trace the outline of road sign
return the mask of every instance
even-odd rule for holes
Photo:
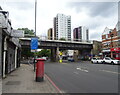
[[[38,38],[31,38],[31,49],[33,50],[38,49]]]
[[[60,55],[62,55],[62,52],[60,52]]]

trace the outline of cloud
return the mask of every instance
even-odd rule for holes
[[[30,2],[25,2],[27,1],[23,2],[7,2],[6,5],[8,5],[10,7],[14,8],[18,10],[22,10],[26,11],[34,8],[34,3]]]
[[[115,2],[71,2],[67,4],[67,7],[72,10],[74,10],[74,11],[72,15],[72,21],[73,19],[72,23],[74,27],[71,28],[75,29],[73,28],[80,26],[85,26],[89,28],[89,34],[90,40],[93,40],[98,39],[96,40],[101,40],[101,36],[103,31],[106,26],[112,29],[114,28],[118,20],[118,10],[117,3]]]
[[[117,2],[71,2],[73,3],[69,3],[67,6],[70,8],[75,8],[76,12],[79,13],[82,11],[86,12],[86,13],[92,17],[100,16],[104,17],[108,17],[112,15],[113,14],[117,13],[117,7],[118,9],[117,4]]]
[[[76,27],[81,26],[85,26],[89,28],[90,39],[92,40],[93,39],[101,39],[101,35],[103,31],[106,26],[112,29],[113,28],[114,28],[117,22],[118,15],[117,14],[118,9],[117,8],[117,3],[115,2],[72,2],[74,1],[69,2],[69,0],[37,0],[37,35],[47,35],[47,33],[48,29],[53,27],[53,19],[56,15],[58,13],[62,13],[66,15],[71,15],[71,20],[72,28],[71,32],[73,33],[73,29]],[[12,25],[15,29],[24,27],[25,28],[33,29],[34,31],[34,14],[35,16],[34,9],[34,1],[36,0],[9,0],[6,2],[3,0],[3,3],[0,2],[0,4],[4,10],[5,10],[9,11],[10,15],[10,19],[12,20]]]

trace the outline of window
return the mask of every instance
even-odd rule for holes
[[[108,34],[106,34],[106,39],[108,39]]]
[[[110,60],[110,58],[105,58],[105,60]]]

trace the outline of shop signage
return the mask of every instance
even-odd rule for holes
[[[111,48],[111,51],[120,51],[120,48]]]

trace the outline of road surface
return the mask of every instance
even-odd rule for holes
[[[118,69],[118,65],[100,64],[92,64],[88,61],[84,62],[80,61],[82,62],[74,62],[52,63],[48,63],[50,62],[45,63],[45,72],[57,86],[62,92],[67,93],[118,93],[118,74],[119,76]]]

